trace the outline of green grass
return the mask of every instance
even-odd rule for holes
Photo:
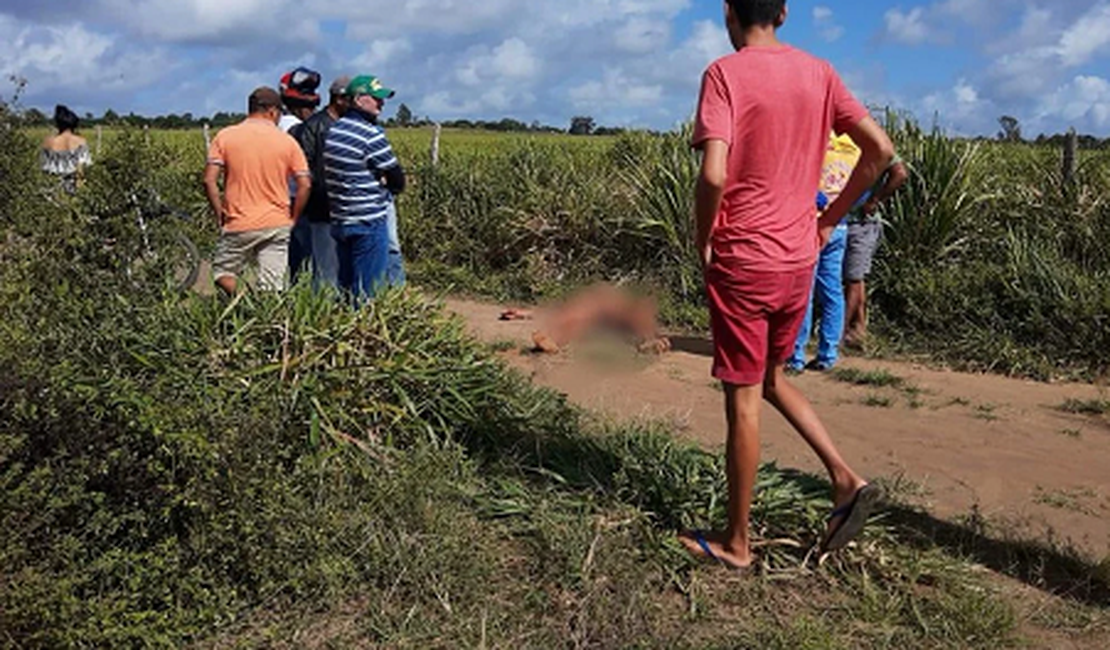
[[[871,370],[865,370],[857,368],[834,368],[829,374],[834,380],[854,385],[880,388],[885,387],[902,387],[905,382],[904,378],[895,375],[885,369]]]
[[[501,352],[505,352],[516,349],[520,347],[520,343],[515,340],[506,338],[492,340],[487,344],[492,352],[498,353]]]
[[[1095,399],[1085,399],[1069,398],[1057,407],[1060,411],[1069,413],[1098,416],[1105,415],[1110,413],[1110,400],[1103,399],[1099,398]]]
[[[1098,493],[1089,488],[1047,490],[1037,485],[1033,499],[1035,503],[1045,505],[1057,509],[1075,512],[1083,514],[1093,515],[1096,511],[1089,502],[1098,498]]]
[[[860,399],[860,403],[867,407],[886,408],[893,408],[894,402],[890,397],[871,393]]]
[[[999,419],[997,412],[998,406],[990,403],[983,404],[979,404],[974,407],[974,418],[989,421],[995,421]]]

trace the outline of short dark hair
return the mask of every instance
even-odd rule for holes
[[[283,96],[281,100],[284,106],[290,110],[293,110],[302,108],[315,109],[318,104],[318,101],[313,101],[295,97]]]
[[[786,4],[786,0],[727,0],[741,27],[746,28],[754,26],[775,25]]]
[[[248,98],[248,114],[255,114],[265,111],[266,109],[280,107],[282,103],[280,94],[272,88],[266,86],[262,86],[255,89]]]
[[[61,132],[68,130],[75,132],[79,125],[79,120],[78,115],[64,105],[56,105],[54,115],[54,123],[58,131]]]

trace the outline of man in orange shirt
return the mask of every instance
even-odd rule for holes
[[[273,88],[259,87],[248,98],[248,117],[241,123],[221,130],[214,139],[209,150],[204,180],[209,203],[217,217],[220,235],[213,265],[213,276],[217,285],[228,294],[236,293],[239,275],[249,261],[257,262],[259,286],[268,290],[280,290],[284,285],[291,227],[300,216],[310,193],[310,173],[303,151],[293,138],[276,127],[281,115],[281,97]],[[292,176],[296,181],[296,195],[290,212],[288,180]],[[224,179],[224,197],[220,195],[219,182],[221,175]]]

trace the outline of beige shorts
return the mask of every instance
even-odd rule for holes
[[[239,277],[247,265],[252,262],[257,263],[259,285],[262,289],[278,291],[284,287],[288,263],[288,250],[290,235],[290,227],[275,228],[240,232],[223,232],[219,237],[213,262],[213,279],[228,276]]]

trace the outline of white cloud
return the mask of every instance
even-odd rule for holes
[[[472,87],[503,83],[528,84],[537,80],[542,66],[530,46],[518,38],[513,37],[506,40],[491,50],[483,46],[473,48],[455,70],[455,79],[464,86]]]
[[[304,19],[296,4],[287,0],[92,0],[87,4],[96,6],[104,15],[138,35],[164,42],[242,44],[264,36],[276,42],[313,41],[319,36],[317,21]]]
[[[1110,51],[1110,2],[1103,1],[1079,15],[1065,27],[1057,27],[1060,17],[1049,9],[1032,6],[1028,7],[1017,32],[1002,41],[991,50],[997,55],[989,69],[989,77],[1001,97],[1034,98],[1054,88],[1062,71],[1083,66]]]
[[[929,37],[930,31],[924,20],[924,9],[919,6],[906,13],[897,8],[888,10],[884,15],[885,34],[893,41],[908,45],[918,45],[924,43]]]
[[[644,54],[659,50],[667,44],[670,38],[671,31],[669,22],[662,20],[654,20],[638,17],[626,22],[614,32],[614,42],[617,48],[622,51],[635,54]]]
[[[587,111],[595,111],[599,109],[617,107],[641,107],[655,105],[663,99],[663,86],[658,84],[643,84],[625,76],[621,70],[607,69],[602,80],[590,81],[570,89],[569,94],[572,105],[579,109]]]
[[[676,73],[681,77],[691,79],[695,84],[700,82],[700,74],[708,64],[716,59],[734,52],[727,32],[722,25],[708,21],[699,21],[694,26],[691,34],[687,40],[680,44],[670,58]]]
[[[926,118],[936,117],[942,125],[949,127],[956,132],[965,134],[989,132],[997,115],[995,106],[992,101],[981,96],[979,91],[968,80],[961,78],[949,89],[932,93],[923,98],[916,112]]]
[[[733,51],[719,16],[691,24],[693,0],[215,0],[0,0],[0,72],[25,74],[31,81],[27,102],[43,106],[60,100],[98,112],[106,108],[161,112],[242,110],[246,94],[257,84],[275,85],[282,72],[300,63],[322,71],[326,83],[337,74],[371,73],[382,76],[412,110],[435,119],[508,117],[564,125],[572,114],[591,114],[600,124],[670,126],[692,114],[701,73],[710,61]],[[1007,113],[1050,130],[1069,121],[1106,131],[1105,64],[1110,48],[1110,0],[918,0],[885,4],[877,39],[854,38],[842,48],[872,48],[842,62],[847,83],[867,102],[914,110],[928,122],[939,111],[941,121],[963,132],[994,132],[996,115]],[[886,69],[884,48],[908,45],[947,46],[936,73],[943,75],[957,60],[963,80],[942,82],[899,68]],[[797,21],[809,21],[824,42],[845,41],[848,5],[816,0]]]
[[[352,60],[350,65],[351,69],[367,70],[377,74],[389,64],[395,61],[400,57],[412,53],[413,47],[410,41],[406,38],[397,38],[395,39],[380,39],[373,41],[367,49],[359,56]]]
[[[1041,100],[1032,125],[1036,127],[1062,122],[1066,125],[1084,129],[1103,130],[1110,127],[1110,82],[1101,77],[1079,75]]]
[[[835,21],[833,11],[830,7],[818,5],[814,7],[812,14],[814,26],[821,37],[827,42],[834,42],[842,37],[845,31],[844,28]]]
[[[89,30],[79,23],[60,26],[42,26],[25,24],[0,14],[0,71],[4,75],[17,75],[28,79],[28,96],[33,98],[52,92],[58,93],[58,101],[80,104],[82,96],[104,97],[142,87],[174,69],[162,49],[146,51],[128,48],[121,39]]]
[[[1093,56],[1110,48],[1110,3],[1102,2],[1078,20],[1061,36],[1058,46],[1060,61],[1066,66],[1077,66],[1088,62]]]
[[[493,71],[500,77],[504,79],[529,80],[536,76],[540,69],[540,63],[529,46],[522,40],[514,37],[503,42],[493,50],[490,62]]]
[[[957,18],[972,24],[982,24],[988,21],[998,13],[999,5],[998,0],[945,0],[936,7],[938,13],[951,17]]]

